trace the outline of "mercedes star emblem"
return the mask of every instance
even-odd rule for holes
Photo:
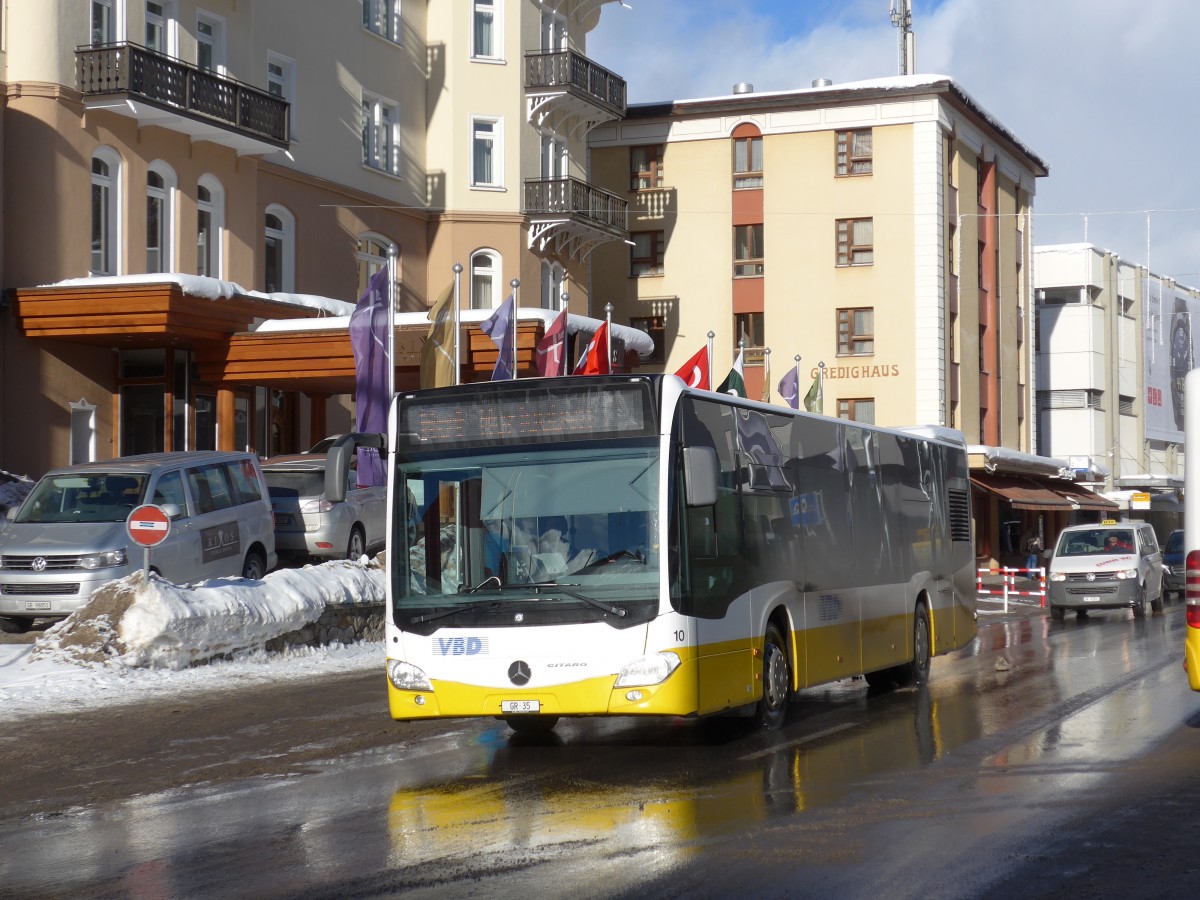
[[[508,670],[508,676],[510,680],[514,685],[519,687],[527,684],[531,677],[531,670],[527,662],[519,660],[511,664]]]

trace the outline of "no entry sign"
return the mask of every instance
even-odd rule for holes
[[[148,504],[137,506],[129,515],[127,521],[127,530],[130,537],[135,542],[147,548],[155,546],[164,541],[170,532],[171,522],[169,517],[159,506]]]

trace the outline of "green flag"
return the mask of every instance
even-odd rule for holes
[[[739,349],[739,353],[730,372],[718,388],[718,392],[729,393],[742,398],[747,397],[743,373],[743,352]]]
[[[820,371],[804,397],[804,405],[806,410],[810,412],[821,414],[823,413],[823,387]]]

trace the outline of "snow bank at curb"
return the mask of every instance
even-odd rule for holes
[[[182,669],[199,662],[262,647],[266,642],[316,621],[328,606],[349,606],[384,603],[386,574],[378,563],[341,561],[276,571],[257,582],[239,578],[209,580],[193,586],[177,586],[152,574],[147,581],[139,572],[106,586],[83,608],[48,630],[35,644],[34,655],[56,657],[78,663],[123,667]]]

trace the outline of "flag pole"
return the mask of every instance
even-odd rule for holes
[[[712,383],[713,379],[714,344],[715,336],[715,332],[710,330],[707,334],[707,347],[708,363],[709,383],[707,389],[712,391],[714,388]]]
[[[608,368],[608,374],[612,374],[612,355],[611,348],[612,344],[611,337],[611,320],[614,307],[610,302],[605,304],[606,322],[606,357]]]
[[[764,373],[762,397],[763,402],[770,402],[771,393],[770,374],[770,361],[771,349],[767,346],[764,350]]]
[[[393,244],[388,250],[387,264],[388,276],[388,292],[387,371],[387,402],[389,411],[395,392],[395,370],[396,366],[395,345],[396,285],[396,274],[397,252],[396,248]]]
[[[454,335],[453,341],[454,349],[454,386],[460,385],[460,351],[459,347],[460,321],[460,282],[461,274],[464,268],[461,263],[456,262],[452,268],[454,275],[454,296],[453,301]]]
[[[564,317],[563,327],[562,344],[560,355],[560,376],[566,376],[568,373],[568,352],[567,354],[568,341],[567,321]],[[568,309],[569,294],[564,291],[560,295],[561,303],[561,311],[565,313]]]
[[[517,347],[518,320],[519,298],[518,296],[520,283],[519,279],[513,278],[510,283],[512,290],[513,304],[512,323],[512,371],[514,380],[518,378]]]

